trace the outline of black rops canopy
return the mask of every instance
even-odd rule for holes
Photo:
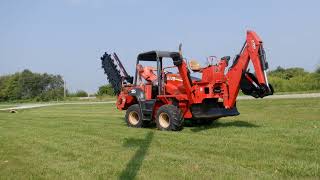
[[[167,58],[171,58],[170,54],[171,55],[173,52],[165,51],[150,51],[148,52],[140,53],[137,58],[138,60],[149,61],[157,61],[158,58],[163,58],[163,57]]]

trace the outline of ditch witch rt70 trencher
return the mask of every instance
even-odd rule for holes
[[[205,123],[209,123],[221,117],[240,115],[235,104],[240,88],[245,95],[250,95],[256,98],[261,98],[273,94],[273,88],[268,82],[266,72],[268,66],[262,41],[256,33],[248,30],[246,40],[239,54],[235,56],[231,66],[227,69],[230,58],[229,56],[222,57],[215,65],[208,59],[208,65],[202,67],[194,60],[189,61],[183,57],[180,44],[179,52],[155,51],[144,52],[138,55],[136,63],[136,70],[134,78],[127,73],[116,53],[110,54],[105,53],[101,58],[104,71],[117,96],[117,100],[116,105],[119,110],[126,110],[125,120],[128,126],[137,128],[144,127],[151,122],[155,122],[159,130],[177,131],[183,128],[184,119],[188,119],[198,121]],[[250,61],[252,62],[255,72],[254,74],[249,72],[248,67]],[[199,73],[200,78],[192,77],[190,71]],[[155,65],[153,66],[142,66],[143,63]],[[171,67],[164,65],[172,63]]]

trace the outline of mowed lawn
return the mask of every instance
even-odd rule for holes
[[[244,179],[307,178],[320,178],[320,98],[312,98],[308,99],[268,100],[242,100],[238,102],[239,116],[220,119],[210,126],[186,127],[180,132],[166,132],[158,131],[154,127],[143,129],[128,128],[124,122],[124,112],[119,112],[113,104],[85,105],[67,105],[25,110],[12,114],[5,112],[0,112],[0,179],[126,179],[130,178],[145,179],[208,179],[219,178]]]

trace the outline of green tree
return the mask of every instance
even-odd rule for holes
[[[268,78],[270,82],[273,86],[276,92],[282,92],[299,91],[320,90],[320,77],[316,70],[314,73],[305,71],[303,68],[288,68],[286,69],[279,66],[274,70],[269,72],[268,74]]]
[[[78,90],[75,92],[68,92],[67,90],[67,96],[70,97],[88,97],[88,93],[86,91],[82,90]]]
[[[115,94],[113,89],[111,85],[112,84],[108,84],[106,85],[100,86],[98,91],[97,94],[99,96],[107,95],[114,96]]]
[[[317,67],[315,71],[315,73],[320,74],[320,64],[318,65],[317,66]]]
[[[45,73],[43,74],[38,73],[34,73],[29,70],[24,70],[24,71],[9,75],[4,76],[0,76],[0,101],[17,100],[30,100],[32,99],[44,101],[60,99],[64,98],[63,97],[63,78],[59,75],[53,75]]]
[[[88,93],[86,91],[82,90],[78,90],[75,94],[76,97],[88,97]]]

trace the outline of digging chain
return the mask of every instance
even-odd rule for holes
[[[107,76],[107,78],[109,82],[112,86],[116,95],[120,95],[119,94],[121,90],[121,85],[122,77],[119,70],[118,70],[117,66],[111,56],[111,54],[107,54],[105,51],[105,54],[101,57],[102,63],[102,67],[104,70],[104,72]]]

